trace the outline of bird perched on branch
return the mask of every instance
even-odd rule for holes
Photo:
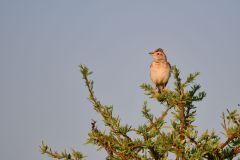
[[[151,63],[150,70],[150,75],[152,82],[157,86],[155,87],[159,90],[157,91],[160,92],[164,89],[167,84],[170,77],[170,72],[171,68],[170,64],[167,60],[167,58],[163,50],[164,49],[159,48],[154,51],[149,53],[153,58],[153,62]]]

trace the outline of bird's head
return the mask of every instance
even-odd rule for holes
[[[154,61],[159,62],[163,61],[167,61],[167,58],[163,50],[164,49],[159,48],[154,51],[149,53],[152,57],[153,57]]]

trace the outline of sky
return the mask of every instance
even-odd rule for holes
[[[114,114],[120,116],[122,122],[137,126],[145,121],[141,115],[142,103],[147,100],[153,112],[157,114],[163,110],[160,105],[144,95],[139,86],[143,83],[151,83],[149,75],[149,66],[152,60],[147,53],[160,47],[164,49],[171,64],[177,66],[181,71],[183,81],[189,73],[198,72],[202,73],[195,83],[201,84],[203,90],[207,92],[207,96],[202,102],[196,103],[197,109],[197,124],[200,133],[206,129],[214,130],[221,135],[221,115],[227,108],[236,109],[240,103],[240,77],[239,73],[240,65],[240,1],[234,0],[191,1],[191,0],[176,1],[153,0],[149,1],[137,0],[128,1],[92,0],[87,1],[45,0],[38,1],[34,0],[0,0],[0,128],[0,151],[1,159],[16,160],[22,159],[27,160],[48,160],[47,156],[40,154],[39,147],[43,141],[58,151],[76,149],[87,155],[89,160],[104,159],[106,152],[96,151],[96,146],[85,144],[90,128],[91,119],[97,120],[97,124],[101,130],[105,128],[99,115],[94,110],[87,98],[88,94],[77,65],[84,64],[90,68],[94,73],[91,77],[95,82],[95,92],[97,97],[104,104],[114,105]],[[173,89],[173,76],[166,88]]]

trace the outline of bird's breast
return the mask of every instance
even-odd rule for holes
[[[167,82],[169,78],[170,74],[170,67],[168,63],[166,62],[159,63],[153,62],[151,65],[150,72],[151,80],[156,84],[163,84]]]

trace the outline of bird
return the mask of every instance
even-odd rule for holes
[[[170,77],[171,66],[169,62],[167,61],[167,57],[162,48],[159,48],[154,51],[149,53],[153,58],[153,61],[150,66],[150,77],[152,81],[155,85],[159,93],[164,89],[165,89],[166,86]]]

